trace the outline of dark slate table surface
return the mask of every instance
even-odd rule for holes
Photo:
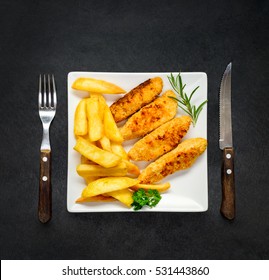
[[[269,259],[269,224],[268,114],[269,97],[268,90],[269,64],[268,33],[269,1],[178,1],[174,0],[160,1],[102,1],[84,0],[62,1],[2,0],[0,6],[0,32],[1,36],[0,51],[1,91],[0,98],[1,114],[0,129],[1,133],[0,204],[1,259]],[[74,70],[85,71],[129,72],[167,72],[180,70],[186,72],[206,72],[208,76],[208,154],[209,210],[203,213],[109,213],[71,214],[66,211],[67,175],[67,74]],[[37,74],[53,72],[57,78],[58,98],[57,114],[51,129],[51,138],[53,153],[52,183],[53,187],[53,218],[49,224],[43,225],[37,220],[37,207],[39,172],[39,153],[42,131],[37,109]],[[224,220],[219,213],[221,197],[220,167],[221,163],[221,152],[218,147],[218,94],[221,77],[226,66],[231,60],[233,64],[232,88],[234,145],[236,153],[235,166],[236,177],[237,217],[232,223]]]

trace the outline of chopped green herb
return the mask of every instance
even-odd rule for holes
[[[161,196],[158,190],[148,190],[147,192],[143,189],[139,189],[138,191],[134,192],[133,197],[134,202],[132,203],[132,207],[133,205],[135,211],[141,210],[140,209],[144,206],[149,206],[150,208],[154,207],[158,204],[161,199]]]

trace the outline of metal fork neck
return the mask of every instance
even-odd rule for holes
[[[40,150],[42,151],[43,150],[51,150],[50,143],[49,134],[49,130],[50,124],[43,124],[43,134],[41,146]]]

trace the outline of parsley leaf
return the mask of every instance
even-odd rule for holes
[[[138,191],[134,192],[133,197],[132,195],[134,202],[132,203],[132,207],[133,205],[135,211],[141,210],[140,209],[144,206],[149,206],[150,208],[154,207],[158,204],[161,199],[161,195],[159,194],[158,190],[148,190],[147,192],[143,189],[139,189]]]

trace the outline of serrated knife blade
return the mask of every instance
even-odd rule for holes
[[[232,122],[231,115],[232,117],[231,110],[231,77],[232,63],[229,63],[223,75],[222,82],[221,80],[220,95],[220,100],[219,104],[220,108],[220,134],[219,145],[222,150],[227,147],[232,147]]]
[[[223,75],[220,88],[219,102],[220,118],[219,116],[220,126],[220,131],[219,146],[222,151],[223,149],[222,170],[221,178],[222,184],[222,199],[220,211],[223,216],[228,219],[231,220],[235,218],[235,195],[234,172],[234,151],[232,137],[232,118],[231,95],[231,77],[232,63],[229,63]]]

